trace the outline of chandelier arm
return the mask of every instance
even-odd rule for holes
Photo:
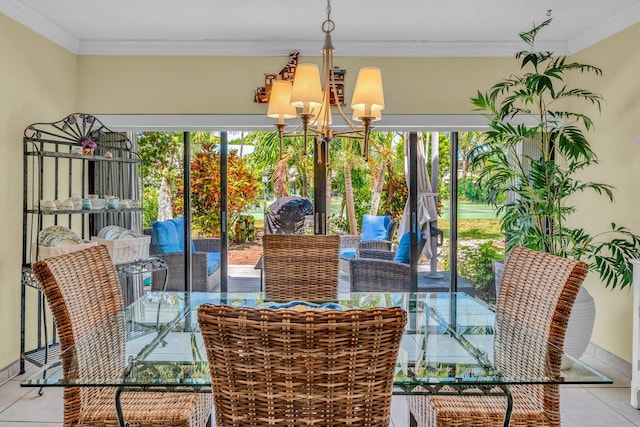
[[[364,137],[364,129],[354,129],[356,130],[338,131],[334,131],[333,133],[333,137],[335,138],[339,137],[343,137],[359,139],[363,139]]]
[[[353,131],[361,131],[362,127],[358,125],[348,118],[344,112],[340,103],[341,102],[336,102],[336,104],[338,111],[345,122]],[[335,86],[335,81],[331,78],[330,89],[334,95],[334,99],[338,100],[337,94],[337,90]]]

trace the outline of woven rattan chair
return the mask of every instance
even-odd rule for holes
[[[84,337],[106,321],[117,322],[117,314],[123,310],[123,301],[116,271],[105,245],[100,245],[65,255],[40,261],[33,264],[33,271],[46,297],[57,327],[62,352],[73,346]],[[159,427],[174,426],[204,426],[211,414],[211,398],[209,394],[194,393],[127,392],[122,394],[122,404],[125,419],[133,426]],[[113,388],[85,387],[72,388],[64,388],[64,426],[118,426]],[[121,328],[104,328],[111,332],[107,339],[95,340],[101,348],[96,348],[92,351],[82,351],[82,358],[92,357],[97,359],[109,354],[108,361],[76,360],[72,363],[64,358],[69,352],[63,354],[63,371],[65,375],[73,375],[70,366],[80,370],[84,366],[92,366],[101,372],[91,372],[92,375],[117,375],[125,368],[124,345],[124,323]]]
[[[569,315],[580,286],[589,270],[587,264],[516,246],[509,254],[500,286],[496,309],[497,313],[495,358],[497,367],[504,375],[532,377],[540,375],[559,377],[562,357],[555,349],[562,348]],[[419,426],[503,426],[506,403],[505,397],[469,396],[408,396],[407,403]],[[559,385],[519,385],[510,387],[514,403],[510,426],[560,426]],[[514,323],[548,341],[548,345],[533,346],[523,340],[531,337],[517,332]]]
[[[265,292],[268,299],[279,300],[303,299],[308,301],[337,299],[338,289],[338,270],[340,237],[336,235],[289,235],[277,234],[263,236],[263,259]]]
[[[198,317],[207,353],[211,375],[217,427],[298,426],[389,426],[390,406],[394,374],[399,346],[407,316],[405,311],[397,307],[360,310],[337,310],[253,309],[205,304],[198,309]]]

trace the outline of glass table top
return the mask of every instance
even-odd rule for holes
[[[492,385],[560,383],[612,383],[610,379],[581,362],[552,347],[533,332],[524,329],[510,320],[498,317],[492,308],[481,301],[463,294],[437,293],[341,293],[335,301],[343,309],[363,309],[371,307],[399,306],[406,310],[409,318],[400,346],[394,381],[394,394],[417,394],[416,387],[440,387],[447,384]],[[22,383],[23,386],[125,386],[209,388],[210,381],[205,349],[198,327],[196,310],[203,303],[263,308],[272,306],[263,293],[200,293],[150,292],[89,334]],[[520,368],[511,362],[514,347],[517,352],[540,354],[539,363]],[[549,368],[549,361],[564,357],[570,363],[558,374]]]

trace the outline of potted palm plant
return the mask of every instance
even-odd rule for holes
[[[519,35],[530,48],[515,55],[521,63],[521,74],[509,76],[494,85],[486,92],[479,92],[472,100],[473,105],[488,117],[490,128],[485,137],[485,143],[469,154],[470,165],[478,170],[478,184],[486,190],[491,202],[497,209],[506,238],[506,254],[515,244],[565,257],[583,260],[589,264],[591,270],[598,273],[606,287],[623,288],[632,283],[632,268],[628,261],[640,255],[640,238],[625,227],[612,223],[609,229],[594,235],[582,228],[571,228],[568,220],[576,211],[569,198],[575,193],[589,191],[613,200],[613,188],[607,184],[581,180],[577,173],[599,162],[585,135],[593,128],[593,121],[585,114],[562,107],[582,102],[600,107],[603,100],[601,95],[582,89],[569,87],[565,79],[568,73],[590,73],[600,76],[602,71],[596,66],[568,61],[565,56],[555,56],[553,52],[533,50],[538,32],[553,21],[549,19],[530,30]],[[581,350],[568,351],[577,356],[581,355],[589,340],[593,323],[592,319],[586,342]],[[572,321],[566,339],[571,335]],[[583,294],[578,300],[585,299]]]

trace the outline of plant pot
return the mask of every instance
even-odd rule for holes
[[[564,352],[575,358],[581,357],[590,341],[595,321],[595,303],[593,298],[585,288],[581,287],[576,298],[569,320],[565,336],[564,348]],[[567,369],[571,367],[573,363],[571,359],[563,358],[562,365],[562,369]]]

